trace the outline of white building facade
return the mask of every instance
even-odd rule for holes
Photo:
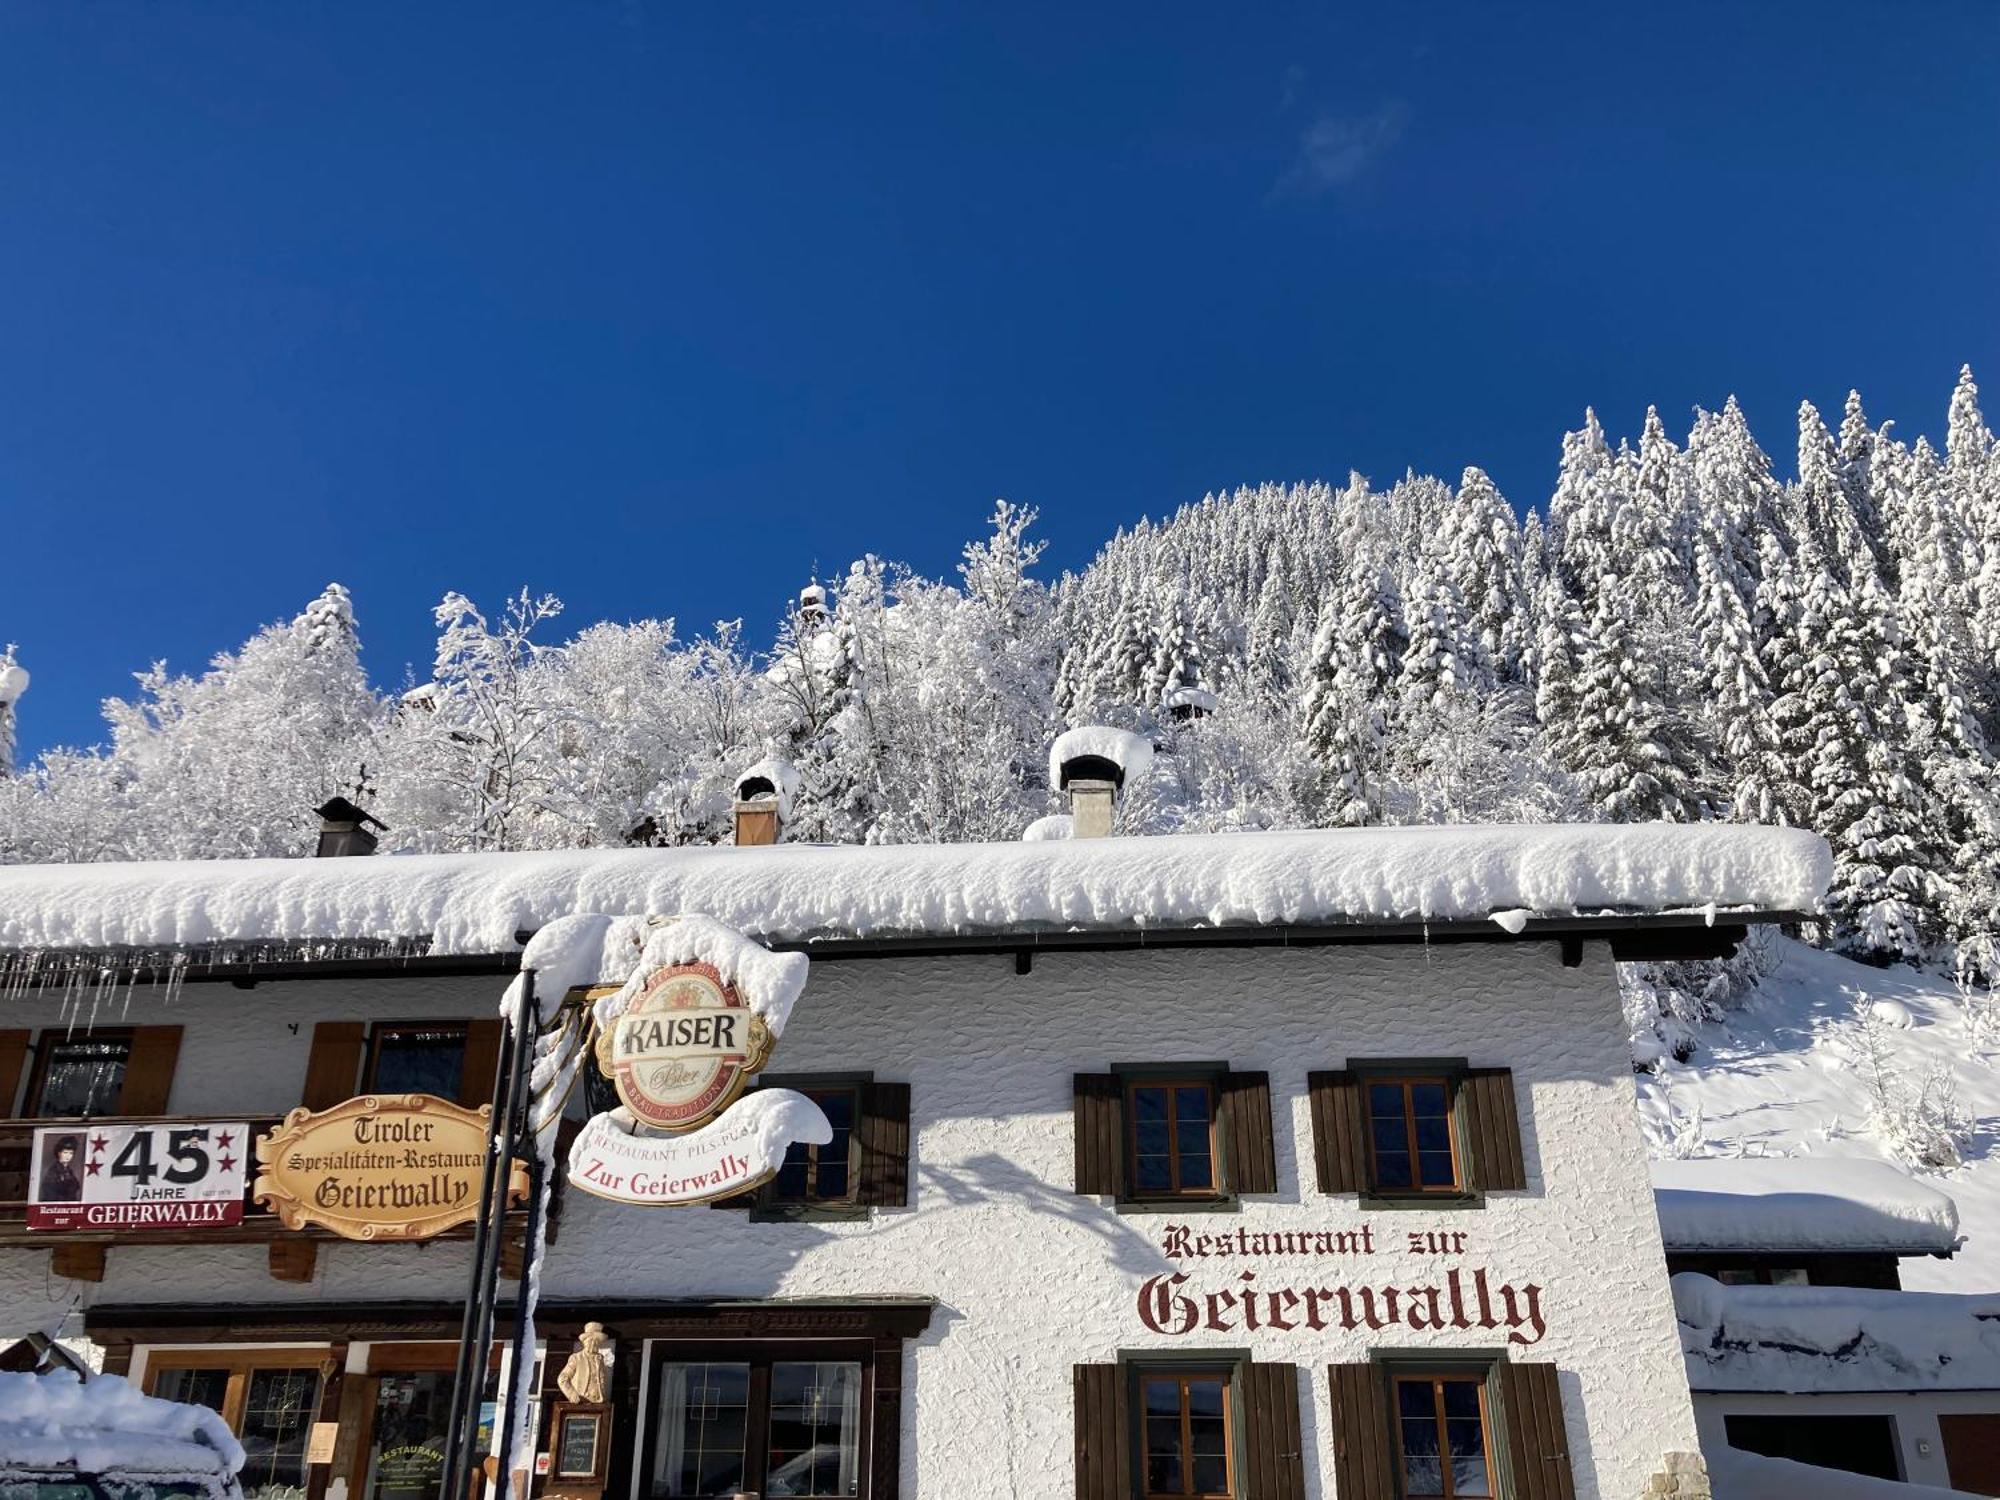
[[[836,1130],[747,1202],[658,1210],[562,1190],[541,1275],[541,1447],[553,1447],[558,1373],[588,1322],[609,1337],[608,1450],[592,1472],[565,1484],[560,1454],[532,1491],[658,1499],[733,1494],[964,1497],[1616,1497],[1705,1492],[1681,1346],[1635,1111],[1613,953],[1719,952],[1747,922],[1812,904],[1824,853],[1802,835],[1774,862],[1743,841],[1676,865],[1649,906],[1608,910],[1485,883],[1463,899],[1493,908],[1414,916],[1351,898],[1266,900],[1271,870],[1379,857],[1333,833],[996,849],[955,894],[921,871],[928,916],[858,920],[851,903],[912,899],[883,885],[884,851],[721,850],[657,889],[668,854],[624,856],[558,891],[539,865],[437,866],[422,933],[409,911],[419,860],[338,861],[347,883],[382,890],[330,897],[282,933],[260,909],[284,868],[162,869],[185,888],[148,906],[139,867],[53,895],[24,880],[6,944],[55,986],[16,984],[6,1004],[15,1140],[79,1085],[73,1038],[123,1045],[93,1115],[269,1122],[293,1107],[413,1084],[479,1103],[510,957],[462,932],[475,867],[500,915],[529,929],[569,910],[711,910],[760,939],[811,955],[810,982],[762,1079],[810,1093]],[[436,1500],[424,1453],[449,1374],[470,1256],[462,1238],[389,1246],[288,1231],[254,1214],[231,1231],[136,1232],[82,1240],[0,1224],[0,1328],[13,1335],[70,1321],[147,1390],[216,1403],[247,1438],[249,1487],[352,1500]],[[156,913],[196,906],[203,939],[319,940],[321,956],[234,957],[165,1001],[141,986],[126,1000],[62,992],[68,921],[154,953],[175,940]],[[1148,877],[1161,909],[1263,904],[1267,914],[1188,923],[1105,896],[1082,862],[1145,861],[1171,841],[1200,859]],[[1635,859],[1612,830],[1576,830],[1585,888]],[[339,941],[428,938],[422,954],[357,957]],[[1450,846],[1427,877],[1460,878],[1480,851]],[[1383,905],[1408,900],[1395,890],[1402,851],[1377,862]],[[753,920],[760,861],[773,918]],[[1058,927],[1036,903],[1074,901]]]

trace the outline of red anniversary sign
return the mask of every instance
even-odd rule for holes
[[[60,1230],[216,1227],[238,1224],[243,1217],[246,1162],[251,1147],[244,1123],[113,1124],[85,1121],[41,1128],[35,1131],[27,1222],[29,1230]]]

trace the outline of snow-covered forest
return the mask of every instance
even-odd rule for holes
[[[464,850],[718,841],[727,837],[734,776],[767,755],[791,761],[801,777],[789,839],[876,842],[1008,839],[1057,806],[1044,770],[1047,741],[1064,726],[1098,721],[1148,733],[1161,751],[1119,811],[1125,831],[1139,833],[1424,821],[1743,819],[1808,825],[1830,839],[1838,864],[1825,939],[1878,962],[1946,956],[1983,969],[2000,927],[2000,812],[1993,770],[2000,719],[2000,459],[1968,370],[1951,395],[1944,452],[1873,422],[1854,395],[1834,428],[1809,404],[1798,413],[1796,480],[1782,481],[1735,403],[1696,414],[1683,442],[1651,411],[1635,440],[1612,441],[1592,416],[1563,439],[1556,489],[1522,517],[1484,473],[1239,489],[1118,534],[1081,574],[1039,578],[1033,511],[1001,503],[951,581],[926,578],[873,556],[802,596],[774,633],[735,621],[686,636],[668,619],[590,626],[564,640],[559,601],[525,594],[487,611],[454,592],[437,606],[438,649],[429,679],[384,691],[368,681],[349,595],[337,585],[194,677],[149,669],[132,697],[106,702],[107,744],[47,753],[0,779],[0,859],[38,861],[298,855],[311,848],[314,804],[341,790],[386,821],[385,849]]]

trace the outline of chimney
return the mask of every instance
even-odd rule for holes
[[[321,824],[315,858],[364,856],[372,854],[377,846],[377,837],[365,825],[388,831],[385,825],[344,797],[335,796],[316,809]]]
[[[785,823],[789,821],[792,799],[798,784],[797,774],[787,762],[767,758],[751,767],[738,778],[735,785],[734,816],[734,843],[739,847],[774,845],[780,841]]]
[[[1117,801],[1129,779],[1144,774],[1153,756],[1151,741],[1132,733],[1103,726],[1086,726],[1065,731],[1050,747],[1050,782],[1069,797],[1073,839],[1099,838],[1112,834]]]

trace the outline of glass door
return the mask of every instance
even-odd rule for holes
[[[454,1373],[447,1371],[386,1372],[378,1376],[361,1500],[440,1500],[446,1436]]]

